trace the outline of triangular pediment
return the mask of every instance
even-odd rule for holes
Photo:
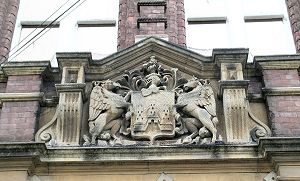
[[[202,77],[208,73],[211,74],[214,65],[212,57],[208,57],[204,56],[172,43],[153,37],[149,37],[123,50],[117,52],[106,57],[102,59],[89,61],[89,68],[86,72],[86,78],[91,79],[112,79],[121,75],[126,71],[133,70],[140,66],[147,61],[148,61],[151,56],[155,56],[158,61],[162,65],[166,67],[177,68],[182,72],[188,74]],[[62,54],[58,53],[58,61]]]

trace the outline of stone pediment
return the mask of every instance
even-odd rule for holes
[[[59,99],[55,114],[52,119],[37,132],[36,141],[44,141],[53,146],[106,146],[110,147],[117,146],[167,146],[187,144],[201,145],[206,144],[218,144],[226,142],[251,142],[270,135],[270,129],[252,114],[249,103],[246,99],[249,81],[244,80],[243,73],[247,56],[245,49],[215,50],[212,57],[206,57],[165,41],[151,37],[140,42],[126,49],[99,60],[92,60],[91,53],[58,53],[57,58],[62,78],[61,83],[55,85]],[[223,107],[221,100],[216,99],[217,91],[223,102]]]
[[[91,53],[57,53],[57,58],[59,66],[68,61],[80,58],[81,59],[86,59],[89,66],[89,68],[85,70],[86,75],[86,79],[90,80],[99,79],[113,79],[116,77],[122,75],[126,71],[134,69],[140,66],[148,60],[150,56],[154,56],[158,59],[159,63],[167,67],[175,67],[179,69],[184,73],[191,75],[200,76],[207,76],[211,77],[213,74],[212,70],[215,64],[213,58],[204,56],[172,43],[153,37],[149,37],[123,50],[110,55],[102,59],[96,60],[92,60]]]

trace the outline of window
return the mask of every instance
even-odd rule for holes
[[[204,55],[210,55],[213,48],[217,48],[228,47],[229,44],[227,32],[226,17],[206,17],[204,18],[188,18],[187,21],[189,28],[187,28],[186,32],[188,36],[186,37],[188,44],[189,48],[200,53]],[[215,36],[207,36],[210,35],[212,34]],[[192,47],[196,47],[197,48],[192,48]]]
[[[250,55],[289,54],[295,53],[295,49],[286,8],[285,0],[200,0],[196,1],[192,0],[185,0],[185,8],[187,20],[186,30],[187,34],[187,45],[190,49],[206,55],[211,52],[213,48],[236,48],[245,47],[250,49]]]
[[[77,22],[78,28],[76,32],[77,42],[77,50],[93,52],[94,59],[95,58],[101,58],[106,55],[114,52],[111,50],[116,51],[117,40],[116,33],[117,35],[116,22],[114,21],[108,20],[94,21],[96,20],[92,21],[79,21]]]
[[[116,25],[118,14],[118,0],[79,0],[21,0],[20,5],[10,56],[10,61],[27,60],[52,60],[56,52],[91,51],[95,58],[106,56],[117,51],[117,29]],[[30,39],[31,41],[27,43]]]

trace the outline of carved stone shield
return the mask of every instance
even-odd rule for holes
[[[174,108],[175,100],[175,93],[172,91],[159,91],[159,92],[151,94],[147,96],[143,96],[141,92],[133,92],[131,99],[131,102],[133,106],[133,114],[131,120],[131,134],[133,138],[143,140],[149,140],[153,144],[154,141],[159,138],[169,138],[175,136],[175,120],[173,112]]]

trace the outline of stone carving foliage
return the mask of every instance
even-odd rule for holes
[[[109,80],[93,82],[93,89],[90,96],[89,115],[88,123],[90,135],[84,135],[85,145],[113,146],[114,145],[163,145],[201,143],[215,142],[218,138],[216,125],[218,121],[216,114],[215,100],[213,91],[208,80],[199,79],[195,77],[189,80],[181,77],[176,69],[164,69],[157,61],[153,55],[149,62],[145,64],[139,69],[130,72],[126,72],[121,79],[115,82]]]

